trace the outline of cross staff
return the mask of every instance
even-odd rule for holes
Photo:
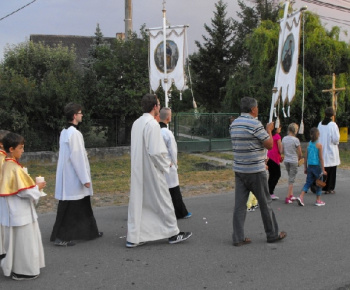
[[[337,96],[336,92],[343,91],[347,90],[346,89],[345,87],[341,88],[337,88],[335,87],[336,83],[336,80],[335,73],[333,73],[333,78],[332,89],[326,90],[322,90],[322,92],[331,92],[332,94],[332,106],[334,110],[335,113],[337,109]],[[333,122],[335,121],[335,114],[332,118]]]

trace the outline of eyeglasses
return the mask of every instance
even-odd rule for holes
[[[75,114],[79,114],[83,115],[83,113],[81,112]]]

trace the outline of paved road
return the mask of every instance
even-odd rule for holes
[[[287,231],[288,236],[282,243],[267,245],[259,211],[247,213],[246,226],[246,235],[253,240],[252,244],[240,247],[233,247],[231,242],[233,197],[232,193],[189,198],[185,200],[187,207],[194,213],[191,219],[179,221],[180,230],[193,231],[193,237],[184,243],[173,245],[168,244],[166,240],[149,243],[139,248],[127,249],[125,243],[127,210],[127,206],[96,208],[95,213],[100,229],[105,233],[104,237],[88,242],[79,242],[76,246],[66,248],[56,247],[48,241],[55,217],[54,213],[44,214],[39,217],[46,257],[46,266],[37,280],[29,281],[15,281],[0,275],[0,289],[12,290],[75,289],[192,289],[312,289],[350,289],[349,220],[350,210],[349,171],[339,171],[336,195],[325,195],[323,198],[326,203],[324,207],[313,206],[315,196],[311,193],[305,196],[306,207],[300,207],[296,204],[285,205],[282,200],[274,201],[273,205],[281,230]],[[277,189],[276,194],[283,197],[286,192],[286,185],[282,184]],[[295,193],[302,189],[300,182],[296,187]]]

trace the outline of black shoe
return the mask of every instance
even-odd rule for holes
[[[1,254],[0,257],[0,261],[7,256],[5,255],[7,254]]]
[[[169,238],[169,243],[172,244],[173,244],[185,241],[186,240],[192,236],[192,232],[180,232],[180,233],[176,235]]]
[[[12,273],[11,278],[14,280],[20,281],[23,280],[31,280],[35,279],[39,277],[39,275],[24,275],[20,274]]]
[[[71,241],[63,241],[57,238],[56,237],[56,241],[55,239],[54,245],[59,246],[65,246],[63,247],[74,246],[75,244],[75,243]]]

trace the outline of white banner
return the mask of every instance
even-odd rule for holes
[[[278,59],[275,77],[274,92],[272,96],[272,104],[275,105],[281,95],[284,104],[287,99],[289,103],[295,98],[296,86],[296,80],[298,65],[300,34],[301,12],[299,11],[292,15],[282,20],[280,24],[280,30],[278,52]]]
[[[178,90],[182,91],[185,86],[184,59],[185,51],[185,35],[186,29],[185,25],[180,27],[170,27],[166,29],[166,65],[167,69],[168,89],[170,89],[172,84],[174,84]],[[165,76],[164,69],[164,55],[163,32],[163,28],[157,29],[150,29],[149,32],[150,45],[149,54],[149,76],[151,89],[155,92],[161,84],[163,88],[165,88],[164,83]]]

